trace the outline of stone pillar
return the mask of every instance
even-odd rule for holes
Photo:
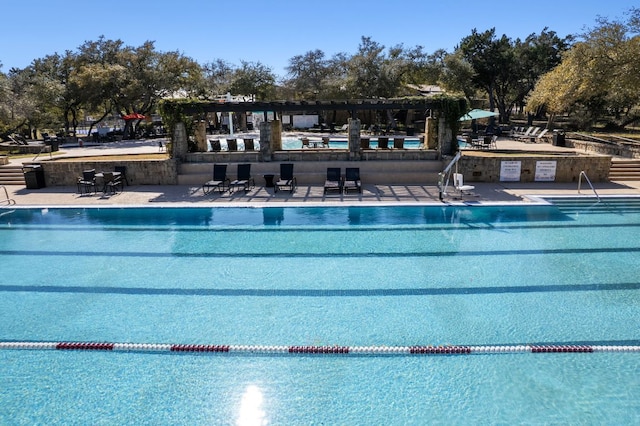
[[[452,132],[451,128],[447,124],[445,118],[442,117],[438,119],[438,147],[440,156],[447,155],[454,155],[454,145],[452,142]]]
[[[272,131],[271,122],[259,122],[260,146],[260,153],[263,161],[271,161],[272,153]]]
[[[280,119],[275,119],[270,122],[271,128],[271,148],[272,152],[282,150],[282,123]]]
[[[208,152],[208,147],[206,135],[206,123],[203,119],[195,124],[195,139],[197,146],[197,152]]]
[[[424,137],[425,148],[430,149],[437,149],[437,129],[436,120],[431,117],[427,117],[425,122]]]
[[[361,123],[360,119],[355,118],[350,118],[348,121],[348,135],[349,157],[350,160],[360,160],[360,137]]]
[[[184,160],[188,151],[188,139],[184,123],[180,122],[176,124],[174,129],[172,143],[173,158],[177,158],[181,160]]]

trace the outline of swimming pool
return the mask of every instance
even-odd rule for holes
[[[283,150],[302,149],[302,140],[298,137],[282,137],[282,146]],[[348,140],[345,138],[331,138],[329,142],[329,147],[335,149],[348,149]],[[403,147],[406,149],[418,149],[420,146],[420,140],[416,138],[404,138],[404,143]],[[315,144],[318,147],[322,147],[322,137],[310,137],[309,139],[312,146]],[[374,136],[370,138],[370,148],[375,149],[378,145],[378,138]],[[393,137],[388,137],[389,141],[389,147],[393,149],[394,142]]]
[[[244,208],[198,208],[0,209],[0,251],[4,268],[0,283],[0,340],[4,342],[109,342],[137,344],[193,344],[381,348],[442,346],[491,347],[522,345],[599,345],[605,347],[638,345],[639,301],[640,201],[611,199],[599,204],[578,199],[554,199],[554,205],[510,206],[468,206]],[[638,353],[621,351],[584,353],[501,353],[457,355],[409,355],[402,353],[311,354],[252,350],[216,353],[168,352],[138,345],[129,350],[0,350],[0,423],[43,423],[248,424],[257,419],[273,424],[632,423],[640,419]]]

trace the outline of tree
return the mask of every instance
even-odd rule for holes
[[[217,59],[212,62],[207,63],[202,66],[205,89],[203,96],[206,99],[213,99],[215,96],[225,94],[231,91],[231,87],[233,76],[235,69],[232,65],[221,59]]]
[[[462,82],[461,78],[455,77],[455,72],[461,72],[468,77],[468,68],[460,64],[460,60],[468,63],[473,71],[470,83],[473,88],[483,91],[489,99],[489,109],[497,108],[502,122],[507,122],[514,106],[521,104],[526,95],[532,88],[534,83],[540,75],[555,66],[558,62],[560,53],[566,49],[567,41],[558,38],[554,32],[549,32],[546,27],[539,36],[532,34],[524,42],[518,39],[512,41],[505,35],[497,37],[494,28],[479,34],[476,29],[472,30],[472,34],[462,40],[455,52],[462,56],[451,62],[455,67],[447,78],[459,86]],[[467,96],[469,91],[464,91]]]
[[[269,67],[264,65],[259,62],[256,63],[241,61],[241,67],[234,72],[230,88],[232,93],[237,94],[250,96],[256,100],[267,100],[272,98],[275,93],[275,76]]]
[[[640,15],[640,9],[633,8],[627,22],[611,21],[604,18],[598,18],[596,27],[581,35],[580,40],[565,54],[560,65],[542,77],[528,99],[528,109],[544,107],[553,114],[566,113],[573,114],[582,113],[582,126],[604,117],[609,127],[618,129],[640,118],[640,73],[640,36],[629,34],[638,29],[635,25]]]
[[[317,99],[326,96],[325,90],[327,86],[327,78],[330,72],[329,62],[325,58],[325,54],[320,50],[308,51],[303,55],[297,55],[289,60],[289,64],[286,69],[288,73],[288,78],[285,83],[295,94],[303,98]]]

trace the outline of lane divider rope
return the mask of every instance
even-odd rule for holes
[[[328,346],[228,345],[196,344],[161,344],[93,342],[89,341],[63,342],[0,341],[0,349],[29,350],[67,350],[135,352],[145,353],[162,352],[185,353],[288,354],[349,355],[395,355],[399,356],[414,355],[459,355],[482,354],[521,353],[582,353],[605,352],[640,352],[640,345],[579,345],[569,344],[547,345],[487,345],[483,346],[473,345],[417,346]]]

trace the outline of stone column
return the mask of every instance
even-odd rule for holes
[[[260,146],[260,153],[263,161],[271,161],[272,153],[272,131],[271,122],[259,122]]]
[[[424,143],[426,149],[437,149],[437,129],[436,120],[431,117],[427,117],[425,121],[424,138],[425,138]]]
[[[438,147],[440,156],[447,155],[454,155],[454,146],[452,142],[452,132],[451,128],[447,124],[445,118],[441,117],[438,121]]]
[[[208,152],[208,147],[206,135],[206,122],[203,120],[196,122],[195,129],[195,139],[197,146],[197,152]]]
[[[350,118],[348,121],[348,135],[349,157],[350,160],[360,160],[360,137],[361,123],[360,119],[355,118]]]
[[[184,123],[180,122],[176,124],[174,129],[172,141],[172,145],[173,157],[182,160],[184,160],[188,151],[188,140],[186,130]]]
[[[270,122],[271,128],[271,148],[272,152],[282,150],[282,123],[280,119],[275,119]]]

